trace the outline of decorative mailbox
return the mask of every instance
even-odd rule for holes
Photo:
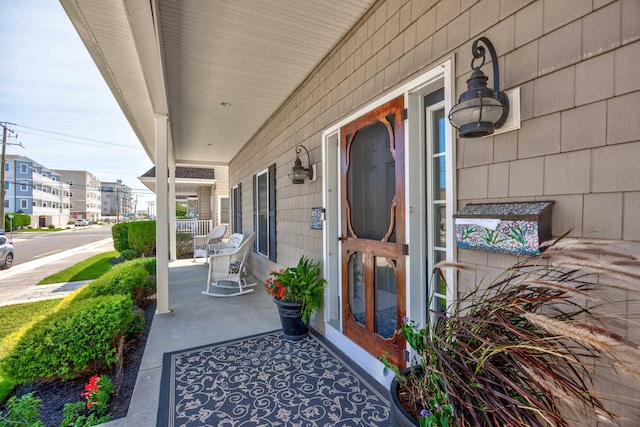
[[[455,221],[456,243],[460,248],[480,250],[523,256],[536,255],[540,253],[540,244],[551,238],[551,209],[554,201],[533,202],[496,203],[484,204],[469,204],[454,215]]]

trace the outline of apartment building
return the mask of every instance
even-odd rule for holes
[[[113,182],[101,182],[101,218],[118,222],[134,217],[134,203],[131,188],[125,184],[120,180]]]
[[[56,170],[60,175],[63,182],[70,186],[70,205],[71,216],[76,219],[84,219],[90,221],[96,221],[100,219],[101,213],[101,182],[95,175],[88,171],[80,170]]]
[[[70,218],[71,201],[70,196],[71,191],[69,185],[61,180],[60,174],[27,157],[16,155],[7,155],[5,162],[5,194],[4,205],[6,213],[22,213],[31,216],[31,227],[38,228],[53,226],[58,227],[66,225]]]

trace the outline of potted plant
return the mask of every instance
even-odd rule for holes
[[[285,339],[298,340],[305,338],[308,334],[308,324],[312,313],[322,307],[324,286],[327,281],[320,277],[321,272],[319,264],[311,261],[306,256],[302,256],[296,266],[277,271],[272,271],[265,283],[266,290],[272,297],[278,308]]]
[[[490,425],[547,426],[580,426],[598,420],[615,424],[617,416],[609,408],[610,398],[595,389],[594,365],[601,374],[627,375],[639,380],[640,345],[614,333],[624,324],[632,325],[634,318],[623,310],[629,300],[616,301],[611,298],[612,294],[629,296],[638,289],[640,278],[640,262],[637,258],[600,244],[582,241],[559,241],[549,247],[543,255],[527,259],[506,270],[494,281],[463,296],[446,313],[430,311],[424,329],[405,318],[399,330],[415,354],[413,368],[401,370],[382,359],[396,374],[391,389],[393,399],[398,407],[391,409],[394,425],[447,426]],[[434,270],[439,273],[441,268],[460,268],[465,266],[441,264]],[[435,274],[440,281],[443,274]]]

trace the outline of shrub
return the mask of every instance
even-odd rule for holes
[[[128,231],[129,223],[120,223],[118,224],[114,224],[111,228],[114,247],[116,251],[121,253],[126,250],[131,249],[129,245],[128,236]]]
[[[126,332],[126,340],[132,340],[138,337],[142,334],[146,322],[144,310],[136,307],[133,311],[134,316],[132,322],[130,323]]]
[[[138,253],[136,250],[130,249],[126,249],[120,253],[120,256],[125,260],[132,260],[138,257]]]
[[[116,362],[118,341],[126,332],[133,319],[132,302],[130,297],[125,295],[114,295],[78,301],[40,322],[26,332],[12,351],[2,362],[3,373],[19,384],[39,379],[53,378],[70,379],[76,377],[90,369],[105,368]]]
[[[9,213],[5,213],[5,228],[8,229],[12,225],[14,229],[29,226],[31,220],[29,215],[18,213],[12,213],[13,218],[10,222],[9,216],[8,218]]]
[[[193,256],[193,249],[194,251],[193,242],[193,236],[189,233],[176,233],[176,254],[178,259],[189,258]]]
[[[155,221],[137,221],[129,223],[129,229],[128,236],[130,248],[136,250],[139,254],[147,257],[155,255],[156,245],[156,225]]]
[[[32,392],[18,397],[14,396],[9,399],[6,406],[6,412],[0,416],[0,427],[18,426],[33,427],[44,427],[44,425],[39,419],[40,415],[39,410],[42,400],[34,397]]]
[[[143,258],[138,258],[134,260],[130,261],[129,265],[139,265],[143,266],[149,275],[156,276],[156,257],[141,257]]]
[[[138,306],[144,306],[146,297],[149,295],[146,290],[146,282],[147,272],[143,266],[134,264],[131,262],[125,262],[115,266],[97,279],[84,287],[76,296],[76,300],[82,300],[95,297],[109,295],[127,295],[131,297]]]

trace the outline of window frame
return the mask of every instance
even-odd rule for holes
[[[220,195],[218,196],[218,200],[217,211],[219,224],[223,224],[228,225],[231,223],[230,201],[230,197],[227,195]],[[222,213],[226,211],[222,208],[222,201],[227,198],[227,210],[226,208],[227,216],[227,220],[225,223],[222,218]]]
[[[253,178],[254,194],[254,210],[254,229],[256,236],[254,250],[256,253],[269,259],[276,263],[276,178],[275,163],[267,168],[255,174]],[[266,225],[267,229],[265,233],[267,237],[266,246],[266,253],[261,251],[260,247],[261,245],[260,235],[262,231],[260,228],[259,214],[262,207],[259,201],[259,196],[258,179],[266,174],[267,192],[267,200],[263,215],[267,217]]]
[[[230,209],[231,231],[233,233],[242,233],[242,184],[238,183],[237,185],[231,188],[230,201]]]
[[[28,209],[28,200],[26,199],[20,199],[20,209]]]

